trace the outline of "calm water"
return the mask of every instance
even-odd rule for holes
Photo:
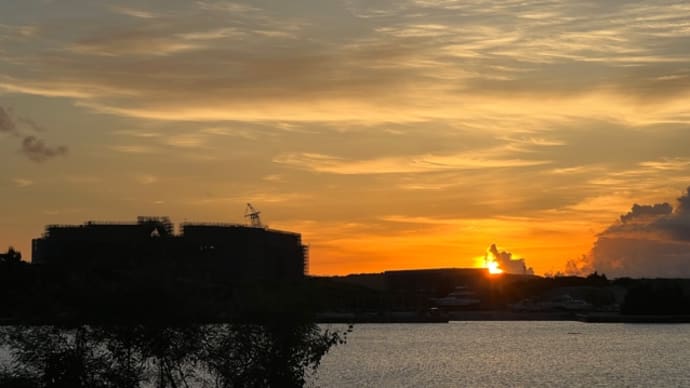
[[[574,322],[455,322],[448,324],[357,324],[346,345],[335,348],[326,356],[313,383],[320,387],[496,387],[511,386],[534,387],[538,386],[623,387],[690,387],[690,325],[589,324]]]

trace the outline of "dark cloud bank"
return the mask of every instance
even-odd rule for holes
[[[34,132],[43,132],[43,128],[30,119],[19,117],[13,117],[11,110],[4,108],[0,105],[0,133],[4,133],[12,135],[13,137],[21,139],[21,153],[31,160],[37,162],[42,162],[58,156],[62,156],[67,154],[68,150],[67,146],[62,146],[52,147],[46,144],[45,141],[35,135],[27,135],[20,129],[19,124],[25,127],[27,126]]]
[[[612,277],[637,277],[690,278],[690,186],[678,200],[675,207],[668,203],[649,205],[635,204],[629,212],[621,216],[619,221],[600,233],[589,255],[568,263],[567,272],[582,274],[594,270]]]

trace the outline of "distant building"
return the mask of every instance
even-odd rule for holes
[[[32,263],[37,264],[120,267],[134,267],[142,265],[159,264],[191,263],[201,270],[221,271],[231,278],[244,279],[264,278],[273,279],[301,278],[306,274],[308,267],[308,248],[302,244],[300,234],[264,228],[233,224],[203,224],[185,223],[180,226],[180,234],[175,234],[174,225],[167,217],[139,217],[136,223],[88,222],[81,225],[48,225],[43,236],[32,241]]]

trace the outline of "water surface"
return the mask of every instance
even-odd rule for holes
[[[593,386],[690,387],[690,325],[597,324],[574,322],[453,322],[446,324],[357,324],[346,345],[333,348],[323,360],[314,385],[324,387],[439,387],[558,386],[589,387]]]

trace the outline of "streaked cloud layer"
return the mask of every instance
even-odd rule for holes
[[[485,1],[419,0],[252,2],[162,0],[146,2],[60,1],[30,0],[0,4],[0,103],[34,140],[19,144],[0,115],[0,150],[9,169],[0,171],[0,191],[16,205],[3,204],[9,217],[0,222],[0,235],[24,249],[43,224],[164,213],[176,219],[239,220],[244,202],[253,201],[276,226],[301,231],[312,245],[312,270],[317,273],[340,273],[397,268],[470,265],[491,243],[527,258],[537,273],[561,271],[569,260],[588,252],[597,235],[634,203],[660,203],[677,196],[690,182],[690,6],[681,1]],[[29,155],[63,156],[39,165],[21,157]],[[69,144],[69,155],[57,148],[51,144]]]

